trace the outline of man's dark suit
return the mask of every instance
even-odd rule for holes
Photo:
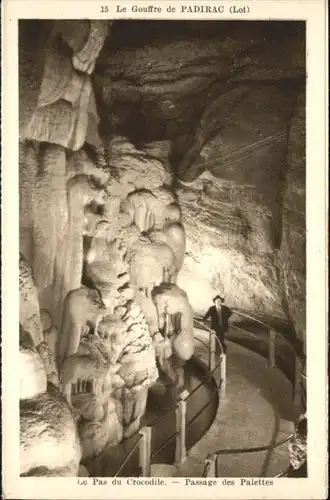
[[[209,308],[203,319],[205,322],[209,317],[211,320],[211,329],[214,330],[224,349],[226,352],[226,347],[224,341],[224,335],[228,330],[228,321],[231,315],[232,315],[232,311],[228,307],[224,305],[221,306],[221,324],[216,306],[214,305]]]

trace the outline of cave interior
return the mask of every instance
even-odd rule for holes
[[[306,277],[305,182],[305,22],[295,21],[161,21],[19,20],[19,153],[20,243],[21,475],[76,476],[80,464],[138,432],[145,411],[149,389],[158,381],[177,383],[194,351],[193,316],[203,316],[217,293],[223,296],[234,313],[231,320],[242,325],[245,320],[235,310],[263,320],[285,335],[295,348],[305,357],[305,285]],[[56,450],[50,457],[49,446]]]

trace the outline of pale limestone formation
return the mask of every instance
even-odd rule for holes
[[[166,222],[164,225],[162,230],[154,231],[150,231],[148,235],[152,242],[162,242],[168,245],[172,250],[174,254],[175,258],[175,265],[177,273],[181,270],[183,263],[185,255],[186,247],[186,237],[184,227],[181,222]]]
[[[108,307],[117,305],[115,299],[119,297],[118,290],[129,282],[128,265],[124,258],[126,253],[126,249],[121,241],[117,239],[113,239],[113,236],[110,231],[112,227],[105,221],[97,224],[90,246],[85,258],[86,278],[92,281],[99,292],[103,303]]]
[[[67,184],[68,210],[68,222],[64,238],[56,256],[56,261],[55,265],[58,270],[55,276],[54,283],[54,298],[55,306],[61,316],[63,303],[67,295],[70,291],[78,288],[81,283],[83,267],[83,235],[85,227],[85,208],[93,202],[97,206],[104,204],[105,192],[93,183],[92,178],[82,174],[70,178]]]
[[[48,380],[56,384],[58,379],[57,374],[51,361],[52,357],[44,338],[40,316],[40,310],[38,296],[38,292],[30,265],[21,253],[19,259],[19,280],[20,302],[20,315],[19,322],[22,329],[28,333],[31,337],[34,345],[38,351],[44,364]]]
[[[175,198],[173,194],[169,189],[163,188],[152,191],[146,189],[142,189],[131,192],[127,197],[127,202],[124,206],[132,220],[141,232],[146,232],[153,228],[156,229],[161,229],[166,221],[180,221],[181,215],[180,207],[175,202]]]
[[[75,151],[80,149],[83,145],[87,136],[89,118],[95,116],[95,103],[90,76],[94,69],[96,60],[108,33],[108,23],[104,21],[93,21],[83,22],[82,31],[76,30],[70,33],[67,22],[62,23],[57,21],[46,42],[46,53],[44,69],[37,106],[24,132],[24,137],[28,139],[34,139],[40,142],[54,143]],[[72,60],[68,55],[68,44],[73,51]]]
[[[24,400],[33,398],[47,391],[47,378],[44,366],[40,356],[37,351],[30,336],[22,331],[23,337],[20,342],[20,357],[19,355],[20,363],[19,367],[20,373],[20,400]]]
[[[68,218],[67,190],[66,179],[66,157],[64,148],[57,145],[40,145],[38,161],[38,172],[35,179],[32,191],[33,243],[33,270],[36,278],[36,282],[39,292],[42,292],[45,288],[53,283],[55,258],[65,234]],[[56,205],[57,210],[53,211]]]
[[[99,338],[89,335],[82,338],[76,355],[64,359],[61,369],[62,381],[73,382],[72,389],[66,385],[67,397],[71,391],[71,403],[74,409],[80,416],[78,428],[83,448],[83,458],[91,458],[101,451],[106,445],[111,446],[118,443],[123,436],[128,436],[137,430],[145,410],[148,387],[156,381],[158,374],[155,362],[155,355],[148,330],[144,322],[142,312],[132,300],[126,302],[125,306],[117,307],[114,314],[109,314],[99,323]]]
[[[37,476],[77,476],[81,453],[80,444],[75,422],[71,413],[60,392],[42,392],[42,394],[32,399],[25,400],[20,402],[20,471],[22,475]]]
[[[47,384],[46,375],[41,358],[38,354],[29,335],[22,330],[20,342],[20,474],[24,476],[77,476],[79,464],[81,457],[81,449],[75,422],[70,410],[59,391],[54,387],[47,392]]]
[[[82,336],[89,331],[89,325],[93,326],[93,331],[96,336],[98,335],[98,325],[102,318],[107,315],[107,310],[102,303],[100,299],[99,293],[95,290],[83,286],[78,289],[72,291],[66,296],[63,313],[63,319],[61,327],[61,331],[58,343],[58,356],[60,364],[65,357],[75,354],[78,350]]]
[[[79,383],[85,385],[89,380],[91,384],[91,392],[97,396],[98,396],[101,391],[101,387],[103,386],[103,380],[108,375],[110,368],[109,363],[105,363],[96,358],[86,355],[69,355],[62,361],[60,369],[60,377],[61,391],[65,394],[68,404],[72,409],[71,390],[71,385]]]
[[[163,282],[170,282],[176,273],[175,256],[171,248],[162,242],[151,242],[147,236],[141,236],[137,242],[133,244],[129,252],[128,260],[130,265],[130,272],[131,282],[134,289],[148,297],[155,286]]]
[[[153,289],[152,298],[155,304],[159,321],[159,329],[164,335],[170,339],[171,347],[171,354],[173,353],[177,359],[184,362],[190,359],[194,352],[193,310],[188,300],[187,294],[176,285],[163,284]],[[163,369],[168,372],[168,370],[172,371],[167,361],[165,364],[163,363],[169,359],[169,349],[165,343],[163,352],[160,352],[159,358],[161,366],[163,365]]]
[[[135,292],[130,275],[130,261],[128,256],[132,242],[138,238],[139,232],[132,227],[130,219],[120,212],[120,203],[115,202],[104,214],[105,219],[95,225],[95,231],[85,251],[84,268],[83,277],[89,284],[69,293],[66,300],[59,344],[60,371],[63,390],[74,409],[80,416],[79,427],[85,458],[90,458],[101,451],[105,445],[113,445],[123,436],[127,437],[137,430],[145,410],[148,387],[154,383],[158,376],[155,359],[155,354],[149,331],[142,312],[135,304]],[[109,376],[104,375],[104,361],[100,357],[100,351],[104,356],[109,372]],[[111,413],[106,403],[110,399],[114,402]],[[117,218],[108,219],[109,210]],[[172,262],[174,258],[172,250],[168,247]],[[113,416],[113,411],[117,411],[117,417]],[[111,417],[114,425],[109,426]],[[90,439],[93,432],[94,442]]]
[[[172,179],[172,175],[168,159],[170,144],[167,140],[157,143],[153,143],[149,148],[139,149],[135,148],[131,142],[125,137],[115,136],[109,140],[107,147],[107,154],[109,163],[113,168],[122,187],[123,197],[135,190],[142,189],[153,190],[165,185],[169,185]]]
[[[32,262],[33,256],[33,196],[32,196],[38,171],[38,162],[39,144],[31,141],[23,141],[19,143],[19,195],[20,199],[19,210],[19,226],[20,250],[24,256],[25,255],[29,262]]]

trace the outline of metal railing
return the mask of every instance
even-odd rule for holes
[[[298,351],[282,333],[276,330],[265,322],[259,319],[238,310],[233,310],[233,313],[261,325],[268,330],[269,334],[268,339],[268,355],[269,367],[276,367],[276,336],[280,337],[283,342],[290,348],[294,356],[293,396],[293,404],[301,408],[301,411],[304,411],[306,404],[306,395],[302,381],[306,379],[306,374],[304,373],[305,359],[301,352]],[[218,457],[222,455],[257,453],[266,451],[270,452],[282,445],[290,441],[294,434],[291,434],[277,443],[256,447],[236,449],[225,449],[219,450],[209,456],[205,460],[205,465],[202,477],[218,477]],[[260,340],[260,336],[236,325],[230,324],[230,327]],[[276,478],[287,477],[292,467],[290,466],[276,476]],[[205,324],[203,330],[209,329]],[[195,322],[201,324],[198,318]]]
[[[124,458],[119,467],[114,475],[114,477],[118,477],[118,476],[123,469],[124,467],[127,463],[129,459],[133,454],[139,445],[140,447],[140,441],[142,440],[143,434],[140,434],[137,440],[134,444],[130,450]]]
[[[175,448],[175,463],[179,464],[185,460],[187,452],[186,445],[186,433],[187,429],[211,403],[216,393],[222,398],[226,393],[226,355],[223,351],[222,345],[214,331],[210,328],[200,318],[194,317],[194,327],[209,332],[209,344],[195,336],[195,341],[204,346],[208,356],[207,363],[200,359],[207,367],[207,375],[190,393],[186,390],[182,392],[177,402],[171,407],[159,416],[148,426],[143,427],[139,432],[139,438],[127,454],[115,473],[115,477],[119,475],[138,446],[139,448],[139,468],[135,475],[146,477],[150,476],[151,461],[158,455],[174,440],[176,441]],[[240,311],[232,310],[235,314],[261,325],[268,330],[268,353],[269,367],[274,368],[276,364],[276,340],[277,336],[281,338],[291,350],[294,355],[295,373],[293,384],[293,402],[297,405],[301,404],[303,396],[302,379],[306,377],[303,371],[304,360],[281,332],[277,331],[272,327],[260,319]],[[229,449],[219,450],[205,459],[205,466],[202,477],[217,477],[217,457],[221,455],[256,453],[264,451],[270,451],[282,445],[291,439],[292,434],[274,444],[256,447],[237,449]],[[187,403],[200,387],[212,379],[216,384],[216,388],[205,405],[186,423],[186,417]],[[157,423],[170,414],[174,412],[176,421],[176,432],[170,436],[155,450],[151,454],[151,444],[152,434]],[[230,327],[243,333],[259,339],[258,335],[231,323]],[[284,471],[276,477],[282,477],[286,476],[286,471]],[[220,367],[220,377],[216,373]]]

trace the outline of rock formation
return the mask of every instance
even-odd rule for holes
[[[68,463],[47,464],[24,458],[22,472],[50,475],[61,472],[78,474],[75,424],[79,435],[82,457],[85,461],[137,431],[145,412],[148,390],[163,371],[175,383],[182,378],[183,365],[193,354],[193,312],[204,313],[214,292],[226,294],[228,304],[251,313],[280,318],[295,326],[295,332],[303,341],[305,332],[304,127],[305,52],[303,27],[298,23],[289,23],[285,35],[279,35],[277,23],[254,23],[235,24],[219,23],[220,31],[211,23],[150,23],[146,35],[140,22],[76,21],[20,21],[20,268],[22,272],[20,324],[30,334],[43,362],[33,353],[35,389],[25,388],[27,401],[41,398],[35,428],[41,425],[44,413],[56,401],[72,439],[63,444],[64,434],[58,434],[59,446],[69,446]],[[32,450],[33,433],[23,436],[24,449]],[[26,430],[33,416],[21,414]],[[33,42],[31,35],[38,25],[40,33]],[[63,395],[53,391],[56,384]],[[278,59],[281,43],[283,58]],[[47,389],[43,367],[49,382]]]
[[[153,142],[137,147],[124,136],[110,133],[99,136],[97,107],[91,78],[97,58],[109,30],[110,23],[91,21],[78,23],[54,22],[48,29],[45,45],[45,58],[38,99],[28,118],[25,113],[20,138],[21,242],[22,262],[26,267],[30,289],[26,285],[22,267],[21,308],[21,325],[30,332],[44,362],[49,381],[58,386],[66,400],[61,402],[77,426],[84,460],[94,457],[106,447],[114,445],[137,431],[145,411],[148,389],[158,379],[158,368],[171,371],[174,383],[177,377],[176,362],[163,363],[159,348],[168,333],[159,331],[158,310],[151,295],[156,286],[174,284],[182,266],[185,252],[185,231],[181,219],[181,210],[172,185],[173,176],[169,159],[170,149],[167,141]],[[181,329],[177,325],[174,355],[183,363],[193,355],[192,329]],[[28,27],[23,22],[22,31]]]
[[[53,386],[47,391],[47,379],[44,366],[31,337],[27,332],[21,329],[20,342],[20,471],[22,476],[77,476],[81,455],[81,448],[75,420],[62,394]]]

